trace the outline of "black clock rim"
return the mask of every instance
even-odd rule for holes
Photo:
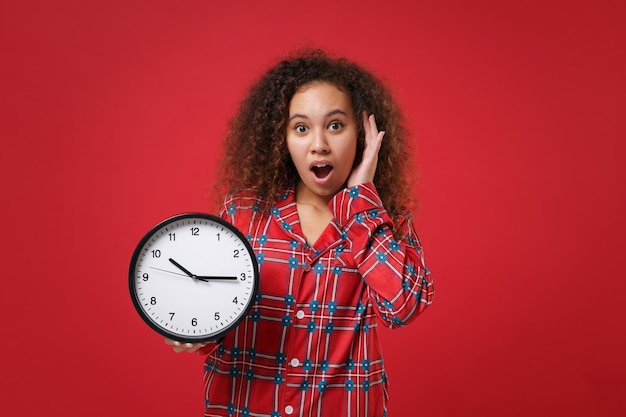
[[[257,258],[251,244],[242,232],[233,225],[218,216],[206,213],[198,212],[187,212],[172,216],[163,220],[151,228],[140,240],[133,253],[129,269],[129,285],[130,297],[134,307],[141,318],[148,326],[161,335],[174,340],[187,343],[200,343],[216,341],[222,338],[228,333],[236,328],[247,316],[255,303],[258,290],[259,280],[259,270]],[[248,303],[241,314],[238,319],[220,331],[210,336],[199,336],[193,337],[182,336],[176,333],[171,332],[155,323],[146,313],[141,306],[136,289],[135,282],[135,271],[137,262],[144,246],[156,232],[171,223],[191,218],[199,218],[212,221],[218,223],[227,228],[240,238],[250,255],[253,265],[253,276],[254,282],[252,294]]]

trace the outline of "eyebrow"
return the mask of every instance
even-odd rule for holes
[[[347,113],[342,110],[338,109],[331,111],[324,116],[327,118],[333,116],[337,114],[340,114],[346,117],[348,117]],[[308,119],[308,116],[307,116],[303,114],[296,113],[287,120],[290,121],[296,118],[301,118]]]

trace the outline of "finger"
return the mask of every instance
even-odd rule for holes
[[[363,112],[363,127],[365,135],[364,139],[366,146],[371,140],[371,134],[372,134],[371,130],[371,126],[369,122],[369,117],[366,112]]]
[[[376,145],[376,150],[380,149],[379,148],[385,133],[385,131],[379,131],[375,120],[375,116],[372,114],[369,119],[370,126],[372,133],[372,137],[376,139],[372,142]]]
[[[363,116],[364,129],[366,134],[365,140],[367,145],[371,144],[376,152],[380,147],[380,143],[384,135],[384,131],[379,131],[376,122],[374,113],[368,117],[364,111]]]
[[[174,340],[166,338],[165,339],[165,343],[171,346],[183,346],[184,344],[184,343]]]
[[[173,350],[177,353],[179,353],[186,349],[180,342],[167,338],[165,338],[164,341],[166,345],[172,346]]]
[[[376,123],[374,114],[373,114],[369,116],[368,121],[370,127],[370,131],[375,134],[372,136],[376,136],[376,133],[378,133],[377,125]]]
[[[385,134],[385,131],[378,131],[375,120],[373,114],[369,119],[369,124],[371,131],[370,137],[366,144],[366,152],[370,155],[374,156],[375,155],[377,156],[382,144],[382,140]]]
[[[372,128],[372,121],[373,115],[368,116],[366,112],[363,112],[363,126],[365,134],[365,140],[366,144],[369,143],[376,134],[377,133],[375,122],[374,123],[374,131]]]
[[[179,353],[186,349],[184,347],[180,342],[174,340],[168,339],[166,339],[166,344],[170,345],[176,353]]]
[[[384,137],[385,133],[385,131],[381,131],[379,132],[378,133],[377,140],[378,148],[380,148],[380,146]]]
[[[191,347],[187,348],[187,350],[190,354],[191,353],[195,352],[204,347],[208,344],[206,343],[195,343],[197,344],[193,344]]]
[[[367,133],[368,127],[368,116],[366,111],[363,111],[362,116],[363,127]]]

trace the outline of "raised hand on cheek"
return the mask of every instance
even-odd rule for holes
[[[355,167],[348,179],[347,186],[350,187],[373,181],[376,170],[378,159],[378,155],[385,131],[378,131],[374,115],[373,114],[368,117],[366,112],[363,112],[363,125],[365,133],[365,140],[362,159],[359,165]]]

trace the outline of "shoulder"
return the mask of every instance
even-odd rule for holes
[[[255,189],[241,189],[228,194],[224,199],[220,214],[233,214],[240,211],[251,211],[257,213],[269,213],[275,205],[293,195],[294,191],[291,187],[271,197],[261,193]]]
[[[243,189],[245,190],[240,190],[227,194],[224,199],[221,209],[220,215],[231,215],[242,210],[259,210],[266,204],[266,200],[253,189]]]

